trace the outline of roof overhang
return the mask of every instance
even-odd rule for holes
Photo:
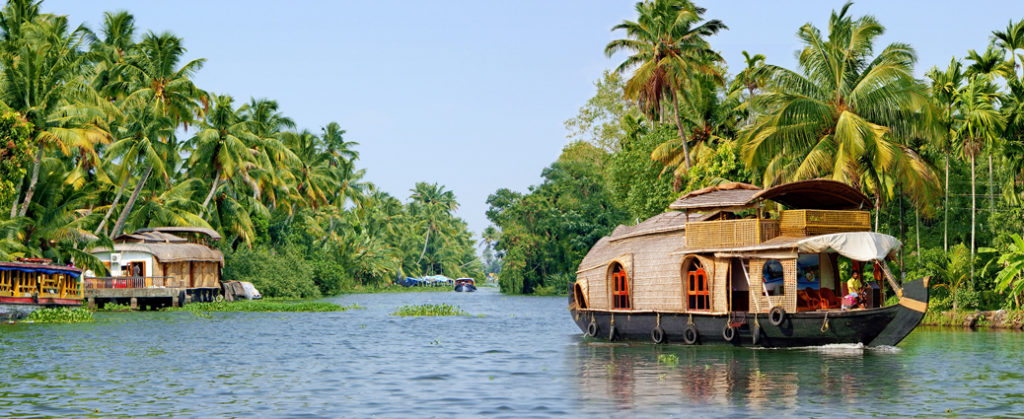
[[[873,202],[866,196],[858,190],[844,183],[836,181],[823,179],[816,179],[789,183],[773,187],[759,192],[752,196],[751,202],[761,199],[774,201],[790,208],[799,209],[834,210],[865,210],[873,207]]]

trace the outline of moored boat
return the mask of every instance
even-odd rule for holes
[[[83,298],[82,271],[72,266],[52,265],[48,259],[21,259],[14,262],[0,262],[0,319],[5,320],[22,319],[40,307],[72,307],[81,306]]]
[[[473,292],[477,290],[475,284],[475,280],[471,278],[460,278],[455,280],[455,284],[454,291],[459,292]]]
[[[667,211],[632,227],[621,226],[596,243],[581,263],[569,299],[570,312],[577,326],[589,336],[612,340],[621,339],[694,344],[720,343],[733,345],[778,347],[819,345],[837,343],[861,343],[868,346],[896,345],[918,325],[928,305],[928,278],[898,284],[885,262],[899,251],[902,244],[894,237],[870,231],[870,200],[859,191],[844,184],[824,179],[791,183],[763,190],[752,185],[733,182],[692,192],[674,202]]]

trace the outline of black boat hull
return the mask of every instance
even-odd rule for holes
[[[840,311],[816,311],[785,314],[779,325],[773,325],[766,314],[738,313],[731,316],[694,313],[667,313],[647,312],[639,313],[598,311],[570,308],[573,320],[584,333],[600,339],[650,341],[659,343],[672,342],[692,344],[724,344],[740,346],[781,347],[816,346],[830,344],[863,344],[867,346],[894,346],[904,339],[920,322],[927,308],[928,299],[927,278],[905,283],[900,304],[881,308]],[[731,334],[726,331],[727,325],[732,327]]]

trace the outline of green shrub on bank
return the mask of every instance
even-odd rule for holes
[[[325,302],[301,301],[247,300],[241,300],[232,302],[189,303],[181,307],[173,307],[165,308],[164,311],[209,312],[336,312],[363,308],[357,305],[346,306]]]
[[[240,248],[227,257],[222,277],[223,282],[234,280],[251,282],[264,296],[271,297],[298,298],[316,298],[322,295],[320,289],[315,282],[313,269],[307,261],[298,255],[290,254],[286,251],[278,252],[262,248],[251,250],[244,248]]]
[[[464,311],[459,307],[442,303],[443,304],[429,304],[410,306],[410,305],[399,307],[392,315],[405,317],[412,316],[468,316],[469,314]]]
[[[68,308],[63,307],[59,308],[41,308],[30,313],[26,320],[38,323],[74,323],[89,322],[93,321],[93,315],[90,310],[82,308]]]
[[[534,295],[541,296],[563,296],[568,295],[569,284],[574,282],[576,277],[574,274],[566,273],[549,274],[544,281],[544,285],[534,289]]]

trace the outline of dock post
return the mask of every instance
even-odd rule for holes
[[[96,308],[95,297],[89,297],[88,300],[88,308],[91,310],[95,310]]]
[[[132,297],[130,300],[130,306],[131,310],[135,311],[138,310],[138,302],[136,297]]]
[[[174,307],[179,307],[179,303],[178,298],[177,296],[173,296],[171,299],[171,306]]]

